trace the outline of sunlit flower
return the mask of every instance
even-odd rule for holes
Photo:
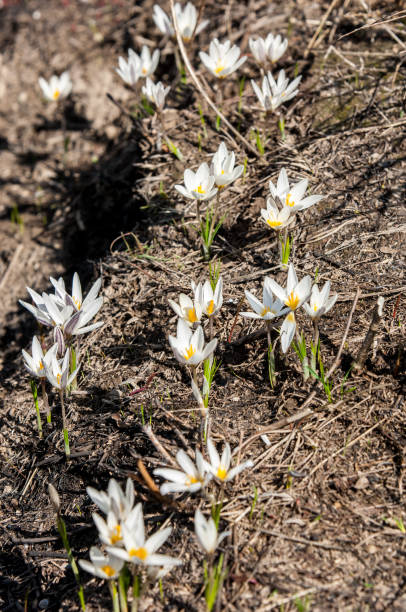
[[[159,111],[162,111],[165,105],[165,100],[168,93],[171,87],[169,86],[165,88],[163,84],[159,81],[157,84],[153,83],[151,79],[147,78],[145,86],[142,87],[142,93],[152,102],[153,102]]]
[[[289,182],[286,169],[282,168],[279,174],[276,187],[272,181],[269,181],[269,187],[271,195],[274,200],[278,198],[284,202],[286,198],[287,193],[289,192],[290,188]]]
[[[55,344],[44,354],[41,345],[37,337],[35,335],[32,340],[32,357],[24,349],[22,350],[24,365],[30,374],[35,377],[44,378],[46,377],[44,363],[49,367],[53,358],[56,354],[59,346]]]
[[[310,296],[311,292],[311,278],[308,274],[299,282],[293,265],[291,262],[288,269],[287,284],[286,289],[282,288],[274,279],[268,278],[268,284],[271,291],[288,307],[293,311],[297,310]]]
[[[175,358],[182,364],[186,364],[192,366],[196,366],[209,357],[214,351],[217,345],[217,339],[214,339],[205,346],[204,336],[202,327],[200,325],[193,333],[187,322],[179,317],[177,327],[177,337],[169,335],[169,342],[174,353]]]
[[[172,529],[171,527],[158,531],[147,539],[145,539],[145,529],[142,508],[142,504],[138,503],[122,525],[122,533],[124,549],[111,547],[107,547],[107,551],[111,554],[121,559],[138,565],[153,566],[176,566],[181,564],[182,560],[165,555],[155,553],[164,543],[171,533]]]
[[[218,533],[214,519],[211,517],[206,520],[202,512],[198,509],[195,512],[194,523],[196,536],[201,547],[207,554],[213,554],[224,538],[232,533],[228,531],[219,534]]]
[[[64,356],[63,360],[58,360],[55,354],[54,354],[50,364],[43,362],[45,374],[50,384],[59,391],[65,390],[67,386],[69,386],[76,376],[80,368],[79,364],[76,369],[70,374],[70,349],[67,349]]]
[[[209,317],[213,316],[221,309],[223,302],[223,292],[222,294],[223,284],[222,277],[220,276],[217,281],[216,286],[214,292],[210,281],[206,280],[204,284],[201,289],[201,300],[203,313]]]
[[[56,75],[52,75],[48,83],[44,78],[40,77],[38,81],[41,88],[44,96],[47,100],[52,101],[57,101],[58,99],[67,97],[70,93],[72,89],[72,83],[68,71],[64,71],[59,77]]]
[[[124,81],[124,82],[131,86],[135,85],[138,81],[141,76],[141,62],[139,57],[132,49],[128,49],[128,60],[126,61],[123,57],[119,56],[118,61],[119,67],[114,69]]]
[[[123,560],[109,554],[106,557],[97,547],[93,546],[90,550],[89,557],[90,555],[91,562],[84,560],[79,560],[79,565],[86,571],[97,577],[108,580],[117,578],[124,564]]]
[[[204,20],[196,27],[198,13],[194,5],[189,1],[183,9],[180,3],[175,3],[175,12],[180,33],[184,42],[189,42],[194,32],[197,36],[207,25],[209,20]],[[166,35],[173,36],[175,32],[171,20],[159,5],[154,5],[153,12],[153,19],[156,25],[161,32]]]
[[[96,314],[103,304],[103,298],[98,296],[101,286],[102,280],[100,278],[95,281],[86,297],[83,299],[82,289],[79,276],[76,271],[73,276],[72,285],[72,295],[68,294],[65,288],[65,283],[61,277],[57,280],[51,277],[50,280],[55,289],[55,296],[59,305],[71,305],[76,312],[85,311],[97,304]]]
[[[191,199],[202,201],[211,199],[217,194],[217,188],[214,187],[215,178],[210,172],[209,167],[207,163],[202,163],[196,172],[196,173],[189,169],[186,169],[184,173],[184,182],[185,186],[181,185],[175,185],[175,189],[185,197]]]
[[[154,73],[159,62],[160,55],[160,51],[157,49],[155,49],[151,57],[151,53],[149,48],[147,45],[143,45],[140,56],[133,51],[132,53],[133,57],[136,57],[138,62],[139,68],[139,72],[141,77],[149,77]]]
[[[69,305],[58,307],[59,302],[56,296],[43,293],[42,296],[35,291],[28,287],[26,288],[35,305],[35,306],[19,299],[19,303],[29,311],[38,321],[40,323],[48,327],[53,327],[57,325],[63,326],[71,317],[73,312],[73,307]],[[49,311],[47,306],[51,301],[52,303],[51,309],[56,318],[54,319]]]
[[[277,61],[286,51],[288,44],[288,39],[282,39],[281,35],[274,36],[271,32],[265,39],[259,38],[256,41],[253,37],[249,39],[249,44],[251,52],[258,63],[262,66],[266,65],[270,61],[273,63]]]
[[[241,315],[246,318],[261,319],[267,321],[272,320],[285,314],[289,309],[284,306],[283,302],[279,299],[274,300],[272,292],[269,286],[269,279],[265,278],[263,289],[263,301],[261,302],[249,291],[245,290],[245,295],[250,305],[254,312],[241,312]]]
[[[203,311],[201,301],[201,294],[202,288],[200,284],[196,286],[193,282],[194,292],[194,300],[185,294],[181,293],[179,296],[179,304],[171,299],[167,300],[177,316],[185,320],[189,326],[193,326],[195,323],[199,323],[201,319]]]
[[[251,81],[252,87],[265,111],[274,111],[283,103],[288,101],[297,95],[298,91],[298,86],[302,76],[297,77],[289,84],[288,78],[286,78],[284,70],[281,70],[277,81],[275,81],[270,71],[263,79],[262,84],[262,91],[260,88],[252,79]]]
[[[231,469],[230,470],[231,456],[231,450],[230,445],[226,442],[221,458],[212,440],[208,436],[207,441],[207,449],[209,454],[210,462],[211,463],[205,462],[207,470],[212,473],[215,478],[222,482],[227,482],[231,480],[242,471],[247,468],[252,467],[254,464],[252,460],[246,461]]]
[[[330,298],[330,281],[327,281],[320,291],[316,283],[313,285],[310,298],[310,303],[304,303],[303,307],[308,315],[313,319],[318,319],[329,311],[334,305],[339,295],[333,294]]]
[[[239,58],[240,54],[240,48],[236,45],[231,46],[231,42],[227,39],[224,43],[220,43],[218,39],[213,39],[210,44],[209,49],[209,54],[203,52],[199,52],[200,59],[209,71],[215,76],[219,78],[225,78],[238,69],[245,62],[247,58],[246,56]]]
[[[235,164],[235,153],[231,151],[229,153],[224,142],[221,142],[217,151],[213,156],[210,169],[215,178],[215,183],[218,188],[221,189],[233,182],[240,177],[244,170],[244,166],[240,165],[234,168]]]
[[[282,352],[286,353],[294,337],[296,330],[296,323],[295,312],[291,311],[285,318],[280,329],[280,335]]]
[[[101,516],[96,513],[91,514],[98,531],[99,537],[102,542],[107,545],[119,546],[123,545],[121,522],[116,516],[114,512],[110,510],[107,515],[107,520],[104,520]]]
[[[103,301],[102,297],[89,301],[85,309],[84,307],[79,311],[75,312],[66,319],[66,310],[70,309],[71,314],[74,308],[70,305],[64,306],[60,309],[57,305],[56,301],[53,296],[44,293],[42,297],[48,313],[56,326],[60,327],[64,335],[68,336],[79,335],[93,331],[104,325],[103,321],[97,322],[87,326],[87,324],[99,311]]]
[[[87,493],[92,500],[106,516],[111,510],[120,521],[125,520],[132,510],[134,503],[134,488],[133,481],[128,477],[126,484],[126,488],[125,493],[115,479],[110,479],[107,490],[107,492],[103,491],[99,491],[90,486],[86,488]]]
[[[291,216],[291,209],[284,205],[280,210],[275,201],[272,197],[268,197],[266,203],[268,208],[264,209],[261,209],[261,215],[266,224],[271,228],[278,231],[289,225],[293,219],[293,216]]]
[[[196,466],[184,450],[179,450],[176,456],[176,460],[183,471],[169,468],[159,468],[154,470],[154,474],[166,479],[172,482],[165,482],[160,488],[161,495],[184,492],[194,493],[202,488],[208,480],[205,473],[207,472],[204,459],[200,451],[196,450]]]

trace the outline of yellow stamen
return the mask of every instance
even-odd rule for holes
[[[108,577],[112,577],[116,574],[115,569],[108,565],[104,565],[106,566],[101,567],[101,569]]]
[[[314,311],[315,313],[318,309],[318,305],[316,303],[314,306]]]
[[[223,175],[224,175],[224,171],[222,168],[221,173]]]
[[[198,320],[195,308],[189,308],[187,312],[187,317],[189,321],[189,322],[194,323]]]
[[[287,316],[287,320],[292,323],[296,322],[295,321],[295,317],[294,312],[290,312]]]
[[[44,367],[42,361],[40,361],[39,366],[40,371],[41,370],[45,368]]]
[[[300,300],[298,296],[296,295],[294,291],[292,291],[285,302],[286,305],[292,309],[290,310],[296,310],[296,309],[298,306]]]
[[[72,299],[76,306],[79,311],[81,308],[82,303],[76,298],[72,296]]]
[[[60,95],[60,91],[59,90],[55,90],[53,93],[53,99],[56,100],[58,99]]]
[[[269,226],[273,228],[278,227],[282,225],[282,222],[280,221],[273,221],[269,219],[267,219],[267,222]]]
[[[56,378],[58,385],[60,385],[61,379],[61,375],[59,372],[56,376]]]
[[[197,193],[201,194],[205,194],[206,192],[202,187],[200,184],[197,189],[198,190],[193,190]]]
[[[220,73],[224,70],[225,66],[220,62],[219,62],[216,67],[215,72],[217,76],[220,76]]]
[[[212,315],[214,308],[214,300],[211,300],[208,305],[206,311],[207,311],[207,315],[210,316]]]
[[[223,480],[225,479],[227,475],[227,470],[223,467],[225,466],[220,465],[218,468],[216,476],[221,480]]]
[[[115,534],[112,535],[110,539],[113,545],[122,540],[121,531],[121,527],[120,525],[116,525],[114,528]]]
[[[146,75],[148,71],[147,70],[144,66],[142,69],[142,74],[145,75]]]
[[[286,205],[292,207],[296,204],[295,203],[291,198],[292,197],[291,193],[288,193],[286,197]]]
[[[184,356],[184,357],[187,361],[188,360],[195,354],[196,350],[193,346],[191,346],[185,351]]]
[[[134,549],[130,549],[129,551],[129,555],[132,557],[136,557],[143,561],[147,558],[148,554],[147,550],[145,548],[141,547],[142,548]]]
[[[268,313],[270,312],[270,308],[268,307],[264,307],[264,308],[261,313],[261,317],[263,317]]]
[[[193,476],[188,476],[188,477],[185,482],[186,486],[191,486],[191,485],[196,483],[200,481],[195,477]]]

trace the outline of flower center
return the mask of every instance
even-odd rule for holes
[[[273,228],[278,227],[282,225],[282,222],[280,221],[278,221],[267,219],[267,222],[269,226]]]
[[[315,303],[313,309],[314,307],[314,311],[315,313],[318,309],[318,305],[316,304]]]
[[[223,480],[226,478],[227,474],[227,469],[223,466],[220,463],[220,467],[219,465],[216,476],[221,480]]]
[[[76,306],[79,311],[80,309],[82,304],[80,300],[72,296],[72,299]]]
[[[263,317],[268,313],[270,312],[270,308],[268,307],[264,307],[264,308],[261,312],[261,317]]]
[[[40,361],[39,366],[39,370],[43,370],[44,368],[42,361]]]
[[[291,310],[296,310],[300,301],[298,296],[296,295],[294,291],[292,291],[289,295],[285,303]]]
[[[207,309],[207,315],[210,316],[211,316],[214,310],[214,300],[210,300],[209,304],[208,305],[206,311]]]
[[[292,197],[291,193],[288,193],[286,197],[286,205],[293,207],[295,204],[295,202],[291,199]]]
[[[187,361],[188,360],[195,354],[196,350],[192,345],[185,351],[184,356],[184,357]]]
[[[56,375],[56,379],[59,386],[61,382],[61,374],[59,373]]]
[[[122,540],[121,533],[121,527],[120,525],[116,525],[113,529],[113,534],[110,539],[113,545]]]
[[[147,558],[148,554],[147,550],[143,547],[137,549],[133,549],[133,548],[129,550],[129,555],[132,557],[136,557],[143,561]]]
[[[199,482],[197,478],[193,476],[189,475],[188,476],[185,482],[186,487],[187,486],[191,486],[191,485],[196,483]]]
[[[189,322],[194,323],[198,320],[195,308],[189,308],[187,312],[187,317],[189,321]]]
[[[112,567],[108,565],[106,565],[100,568],[108,577],[113,577],[115,574],[115,569]]]
[[[60,97],[60,92],[57,88],[53,93],[53,99],[56,100]]]
[[[195,193],[204,194],[207,192],[202,188],[201,183],[196,190],[194,190]]]
[[[220,62],[219,61],[215,70],[215,74],[218,76],[222,76],[220,74],[224,69],[225,67],[223,63]]]

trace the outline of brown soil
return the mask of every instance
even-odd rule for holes
[[[166,462],[142,430],[142,411],[166,450],[174,455],[179,447],[200,445],[200,427],[187,373],[175,362],[166,337],[177,328],[168,300],[190,290],[190,280],[206,280],[209,269],[200,252],[193,209],[172,187],[182,181],[184,167],[197,168],[225,140],[241,164],[247,158],[247,173],[220,200],[226,220],[214,242],[212,256],[221,263],[225,301],[216,326],[220,364],[210,401],[212,437],[218,443],[245,444],[239,459],[253,458],[256,466],[226,488],[221,527],[232,529],[232,537],[223,543],[228,570],[218,610],[402,611],[406,609],[406,564],[404,466],[406,423],[403,395],[405,354],[405,126],[406,30],[401,1],[330,2],[249,0],[245,3],[206,0],[204,12],[211,25],[188,50],[194,64],[206,81],[208,94],[216,100],[215,84],[197,59],[198,45],[206,50],[211,38],[230,36],[248,54],[248,37],[277,31],[289,36],[289,49],[280,63],[292,78],[295,70],[303,76],[299,95],[285,107],[286,133],[282,141],[275,116],[263,119],[248,80],[260,76],[251,58],[238,73],[247,77],[240,111],[238,78],[224,81],[222,111],[255,148],[255,129],[265,143],[265,154],[257,158],[221,126],[193,88],[190,78],[181,80],[173,60],[173,43],[161,38],[151,19],[153,1],[3,0],[0,10],[0,304],[0,403],[0,610],[79,610],[75,581],[56,528],[47,493],[48,482],[58,489],[74,557],[84,559],[97,539],[86,485],[104,489],[112,476],[123,483],[128,474],[136,480],[137,501],[142,501],[149,531],[169,518],[174,530],[164,550],[185,560],[163,583],[163,598],[156,585],[144,603],[148,610],[204,610],[202,556],[192,530],[196,503],[209,512],[209,505],[201,498],[182,498],[165,506],[145,484],[137,466],[140,458],[149,472]],[[265,336],[250,336],[259,326],[237,316],[244,288],[260,293],[266,273],[284,283],[285,273],[277,271],[277,244],[259,217],[271,178],[274,182],[282,166],[295,178],[308,177],[312,192],[327,194],[325,201],[298,216],[292,260],[300,274],[330,280],[340,299],[321,323],[322,352],[326,371],[336,362],[331,403],[318,383],[304,381],[293,349],[278,364],[277,383],[272,390],[268,379]],[[73,460],[64,460],[58,397],[50,394],[55,420],[39,441],[29,382],[20,357],[36,330],[34,319],[16,301],[27,298],[25,286],[49,292],[49,276],[70,278],[76,269],[86,287],[101,274],[105,301],[101,314],[105,326],[82,340],[80,386],[67,399]],[[156,121],[137,115],[138,98],[114,73],[118,56],[147,42],[162,49],[156,77],[172,87],[164,117],[168,135],[185,157],[183,162],[156,148]],[[58,109],[41,101],[37,79],[69,69],[74,85],[73,96]],[[367,332],[378,295],[385,297],[384,316],[363,370],[347,374]],[[88,611],[112,609],[107,586],[81,571]],[[269,432],[270,447],[254,436],[260,428],[296,414],[306,406],[312,413]],[[329,6],[333,7],[312,49],[306,50]],[[310,324],[301,316],[300,322],[310,338]],[[349,321],[347,340],[339,351]],[[359,298],[351,315],[358,288]]]

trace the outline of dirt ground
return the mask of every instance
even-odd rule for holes
[[[255,150],[258,131],[266,151],[256,156],[217,119],[194,88],[189,74],[182,78],[173,59],[174,43],[160,35],[151,18],[153,2],[118,0],[3,0],[0,4],[0,594],[1,610],[79,610],[75,581],[56,528],[46,486],[51,482],[58,491],[75,559],[85,558],[98,537],[90,514],[96,510],[85,490],[90,485],[103,490],[110,479],[135,478],[137,501],[142,501],[149,531],[168,519],[174,530],[163,551],[184,560],[163,582],[163,595],[155,585],[144,602],[145,610],[204,610],[202,556],[192,529],[196,504],[209,513],[209,504],[202,498],[180,497],[166,505],[147,485],[138,468],[140,458],[149,472],[166,462],[142,429],[142,413],[150,422],[155,436],[173,456],[179,447],[200,448],[200,427],[188,375],[173,358],[167,335],[176,331],[176,318],[167,301],[190,292],[190,281],[208,279],[208,267],[200,252],[194,209],[173,187],[182,182],[184,169],[209,160],[223,139],[247,167],[245,175],[224,193],[219,203],[225,220],[211,250],[224,279],[224,304],[214,330],[219,341],[216,356],[221,361],[210,402],[213,441],[240,447],[239,460],[253,459],[255,466],[226,487],[221,526],[233,532],[222,544],[228,570],[217,610],[342,611],[406,611],[406,499],[404,479],[406,438],[404,391],[405,374],[406,14],[402,1],[205,0],[203,14],[211,22],[187,50],[210,98],[219,101],[217,86],[197,57],[213,37],[230,38],[250,57],[235,77],[223,82],[221,110]],[[312,193],[326,194],[325,200],[297,217],[292,258],[300,276],[317,274],[319,283],[330,280],[339,297],[334,309],[321,320],[321,347],[326,370],[335,364],[331,402],[316,380],[304,381],[293,349],[280,361],[274,389],[268,381],[266,335],[254,335],[260,326],[238,316],[245,288],[259,295],[266,274],[284,284],[285,272],[279,270],[276,241],[258,215],[273,182],[283,166],[295,180],[307,176]],[[34,319],[17,302],[27,298],[26,285],[39,292],[51,290],[49,277],[63,276],[68,283],[76,270],[86,288],[101,275],[104,326],[82,339],[80,385],[67,398],[72,460],[65,461],[58,397],[49,393],[55,420],[39,441],[28,373],[22,365],[21,348],[28,350],[36,328]],[[248,38],[270,32],[288,35],[290,46],[278,65],[290,75],[303,74],[299,95],[283,107],[285,139],[277,128],[278,115],[263,117],[249,81],[261,77],[249,51]],[[164,115],[168,136],[183,154],[183,162],[156,146],[156,120],[139,112],[139,94],[126,87],[114,70],[119,56],[144,44],[162,50],[156,77],[172,87]],[[74,94],[58,108],[42,100],[37,77],[70,70]],[[347,373],[364,340],[379,295],[385,297],[384,314],[363,370]],[[106,584],[81,571],[88,611],[112,609]],[[254,435],[267,425],[270,447]],[[311,327],[302,314],[298,319],[309,337]],[[240,76],[247,78],[240,97]],[[302,420],[294,417],[309,408]]]

